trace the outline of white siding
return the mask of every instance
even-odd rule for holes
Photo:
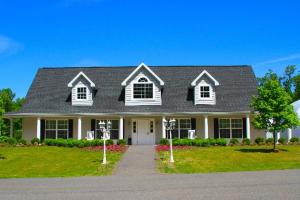
[[[215,105],[216,103],[216,95],[214,86],[212,84],[205,80],[201,80],[194,88],[194,102],[196,105],[198,104]],[[209,86],[210,88],[210,98],[201,98],[200,95],[200,87],[203,86]]]
[[[86,84],[82,83],[84,82],[79,81],[72,89],[72,105],[75,106],[89,106],[93,105],[92,89]],[[87,89],[87,99],[85,100],[77,100],[77,88],[80,87],[86,87]]]
[[[158,82],[152,77],[148,75],[147,76],[145,72],[141,72],[131,80],[125,88],[125,105],[127,106],[146,105],[160,105],[162,104],[161,95],[161,88],[157,86],[159,86]],[[133,84],[137,82],[141,77],[146,77],[153,85],[154,90],[153,99],[134,99],[133,96]]]

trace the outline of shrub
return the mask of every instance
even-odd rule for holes
[[[27,141],[23,139],[20,139],[18,142],[18,144],[25,145],[27,144]]]
[[[197,138],[197,140],[196,138],[194,142],[195,146],[202,146],[203,142],[203,139]]]
[[[297,137],[292,137],[290,140],[291,143],[298,143],[299,142],[299,138]]]
[[[169,143],[168,139],[162,138],[160,141],[160,145],[168,145]]]
[[[270,138],[266,139],[265,143],[268,144],[273,144],[274,143],[274,139],[273,138]]]
[[[278,139],[278,142],[281,144],[285,144],[286,142],[286,138],[282,137]]]
[[[112,139],[110,139],[106,141],[106,145],[113,145],[114,143]]]
[[[217,145],[216,144],[216,140],[213,138],[208,138],[209,144],[213,146]]]
[[[126,145],[127,144],[126,140],[122,139],[121,139],[117,141],[117,144],[120,145]]]
[[[232,138],[230,141],[231,146],[232,145],[236,145],[240,143],[239,142],[237,138]]]
[[[207,139],[203,139],[202,141],[202,145],[200,146],[205,147],[211,146],[210,145],[209,140]]]
[[[250,145],[251,144],[251,140],[249,138],[245,138],[242,140],[242,144],[245,145]]]
[[[7,143],[7,142],[9,138],[10,137],[4,136],[0,136],[0,143]]]
[[[39,142],[41,142],[39,138],[34,137],[31,141],[32,146],[33,145],[37,145],[41,143]]]
[[[258,145],[265,143],[264,142],[264,138],[260,137],[258,137],[255,139],[255,143]]]
[[[17,144],[17,140],[14,138],[8,138],[7,143],[11,145],[13,145]]]
[[[227,140],[223,138],[220,138],[216,139],[216,144],[219,146],[226,146],[227,144]]]

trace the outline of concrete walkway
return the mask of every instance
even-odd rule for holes
[[[155,159],[155,153],[154,146],[150,145],[131,145],[133,146],[129,146],[129,148],[123,156],[116,169],[114,175],[121,176],[133,176],[147,175],[156,174]]]

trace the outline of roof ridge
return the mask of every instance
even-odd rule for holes
[[[252,67],[252,65],[242,64],[244,65],[147,65],[150,67],[160,68],[169,67],[183,67],[181,68],[188,67]],[[88,69],[93,68],[135,68],[138,66],[64,66],[58,67],[60,66],[54,67],[48,67],[44,66],[46,67],[40,67],[40,69],[75,69],[84,68]]]

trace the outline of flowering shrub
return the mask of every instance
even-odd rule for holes
[[[168,145],[157,145],[156,147],[156,151],[168,151],[170,150],[170,146]],[[173,146],[173,150],[184,150],[192,148],[189,146]]]
[[[110,152],[125,152],[128,147],[124,145],[108,145],[107,147],[106,145],[106,150]],[[103,151],[103,146],[93,146],[89,147],[85,147],[84,149],[90,151]]]

